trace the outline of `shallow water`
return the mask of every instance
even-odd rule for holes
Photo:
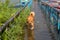
[[[10,4],[15,3],[13,4],[18,3],[21,1],[19,0],[10,0]],[[5,2],[5,0],[0,0],[0,1]]]

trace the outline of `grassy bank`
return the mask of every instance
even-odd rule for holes
[[[3,2],[0,2],[0,26],[2,26],[4,22],[6,22],[10,17],[11,19],[11,15],[12,16],[17,12],[19,8],[11,8],[8,6],[10,1],[9,0],[5,0],[4,4]],[[13,6],[12,4],[11,6]]]
[[[31,10],[27,7],[28,8],[24,8],[26,9],[22,11],[19,17],[14,19],[14,22],[9,24],[10,28],[6,29],[2,36],[2,39],[5,40],[24,40],[24,36],[25,32],[24,34],[24,29],[27,17],[29,15],[30,11]]]

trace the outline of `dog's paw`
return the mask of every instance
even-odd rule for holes
[[[31,30],[34,30],[34,27],[32,27]]]

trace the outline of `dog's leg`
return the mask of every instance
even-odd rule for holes
[[[32,25],[31,30],[35,29],[34,28],[34,23],[30,24]]]

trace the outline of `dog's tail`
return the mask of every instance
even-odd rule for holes
[[[29,14],[34,17],[36,15],[34,14],[36,13],[32,12]]]

